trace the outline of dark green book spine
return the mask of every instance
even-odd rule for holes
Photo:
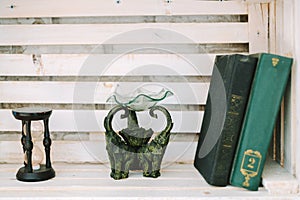
[[[226,186],[229,182],[229,177],[235,150],[238,139],[246,105],[254,74],[257,62],[256,58],[251,57],[244,55],[235,54],[233,55],[217,56],[215,62],[211,81],[202,125],[195,157],[194,161],[194,165],[209,184],[217,186]]]
[[[285,90],[287,81],[291,70],[292,60],[291,58],[284,57],[266,53],[260,55],[247,107],[244,120],[242,127],[241,134],[234,161],[230,181],[232,185],[246,188],[250,190],[257,190],[260,184],[261,176],[265,162],[268,150],[268,145],[271,139],[275,122],[280,106],[281,100]]]

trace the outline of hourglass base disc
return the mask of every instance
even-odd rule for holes
[[[16,177],[19,181],[30,182],[44,181],[52,178],[55,177],[55,172],[53,168],[46,168],[46,166],[45,165],[41,165],[39,170],[33,170],[33,172],[29,173],[26,167],[24,167],[20,168],[16,175]]]

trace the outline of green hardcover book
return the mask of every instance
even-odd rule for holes
[[[235,186],[243,187],[254,191],[258,190],[260,184],[261,176],[265,162],[268,150],[268,145],[271,139],[274,126],[280,105],[282,97],[284,93],[291,69],[292,59],[290,58],[280,56],[271,54],[264,53],[259,55],[259,59],[255,75],[252,86],[246,111],[243,123],[240,137],[234,161],[230,179],[230,183]]]
[[[195,157],[194,161],[194,165],[208,183],[217,186],[224,186],[228,185],[234,154],[239,136],[241,126],[254,74],[257,63],[257,58],[256,58],[245,55],[234,54],[236,55],[230,55],[218,56],[216,57],[207,100],[205,110],[204,116]]]

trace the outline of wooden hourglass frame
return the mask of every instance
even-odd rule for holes
[[[27,158],[27,163],[23,162],[25,166],[20,168],[17,173],[16,178],[21,181],[30,182],[42,181],[50,179],[55,177],[55,172],[51,165],[50,154],[51,141],[49,129],[49,118],[52,112],[52,109],[42,108],[36,108],[26,107],[24,108],[19,108],[12,111],[15,118],[22,121],[22,134],[21,141],[23,148],[23,150]],[[31,130],[31,122],[37,120],[43,120],[44,124],[44,135],[43,144],[45,148],[45,152],[46,162],[45,164],[41,164],[38,169],[33,169],[32,160],[32,152],[34,145],[32,141]]]

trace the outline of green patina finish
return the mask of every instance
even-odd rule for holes
[[[112,108],[106,117],[104,122],[104,126],[106,130],[106,148],[109,158],[111,166],[111,177],[117,180],[127,178],[129,174],[129,170],[136,170],[138,169],[143,170],[143,176],[156,178],[160,176],[160,167],[170,136],[170,132],[173,125],[171,117],[168,111],[163,106],[154,106],[150,108],[149,113],[151,117],[157,118],[157,115],[153,112],[157,110],[161,112],[166,116],[167,124],[166,128],[152,139],[154,133],[152,129],[146,129],[139,127],[136,112],[128,108],[127,106],[118,105]],[[121,110],[125,111],[121,116],[121,118],[127,118],[128,127],[122,130],[118,133],[115,132],[112,127],[112,120],[114,115]]]

